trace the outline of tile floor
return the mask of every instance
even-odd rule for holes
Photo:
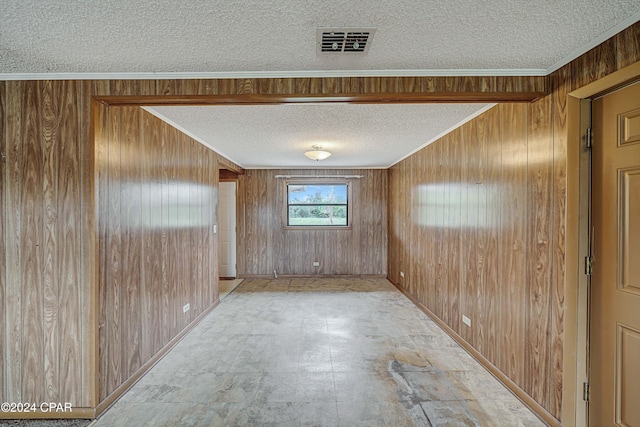
[[[544,426],[535,416],[435,324],[385,279],[293,279],[253,280],[247,279],[109,410],[91,425],[95,427],[119,426],[387,426]]]
[[[230,280],[219,280],[219,297],[221,301],[228,295],[235,290],[235,288],[245,279],[234,279]]]

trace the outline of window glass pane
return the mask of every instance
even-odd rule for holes
[[[332,205],[306,205],[302,206],[289,206],[289,226],[347,226],[347,205],[336,206]]]
[[[324,185],[313,184],[309,185],[305,184],[288,184],[288,204],[347,204],[347,184],[330,184]]]

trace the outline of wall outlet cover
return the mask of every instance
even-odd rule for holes
[[[462,315],[462,320],[464,324],[470,327],[471,327],[471,319],[468,317],[464,315]]]

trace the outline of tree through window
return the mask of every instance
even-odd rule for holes
[[[314,227],[347,227],[349,214],[348,183],[287,183],[287,226]]]

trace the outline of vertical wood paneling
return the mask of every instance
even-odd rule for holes
[[[321,89],[322,87],[322,79],[318,78],[299,78],[295,80],[295,94],[303,94],[322,93]]]
[[[108,290],[108,246],[109,240],[108,236],[109,226],[108,221],[109,217],[107,209],[109,197],[108,191],[109,177],[109,140],[110,126],[109,109],[105,104],[98,104],[96,110],[98,118],[95,133],[95,145],[96,167],[95,177],[96,181],[96,209],[97,237],[98,247],[97,251],[98,263],[98,338],[97,342],[98,348],[98,377],[102,379],[98,384],[98,394],[100,402],[108,396],[108,381],[104,380],[108,376],[109,366],[109,343],[108,338],[110,326],[109,322],[108,303],[110,294]]]
[[[154,162],[159,153],[156,148],[156,142],[159,142],[159,127],[153,125],[153,121],[149,115],[141,114],[141,152],[145,154],[140,163],[141,172],[140,177],[141,192],[140,197],[141,229],[141,264],[140,291],[140,359],[143,361],[147,360],[155,353],[152,349],[154,343],[160,343],[160,318],[156,318],[154,292],[155,287],[161,289],[161,280],[158,274],[161,270],[159,258],[153,249],[161,247],[156,240],[152,219],[152,215],[158,215],[160,206],[151,208],[152,194],[155,195],[157,189],[155,184],[158,179],[155,174]]]
[[[282,78],[277,80],[277,86],[277,90],[276,88],[278,94],[290,94],[295,93],[295,89],[294,79]]]
[[[470,133],[476,136],[477,144],[477,149],[476,164],[477,172],[475,190],[476,188],[477,201],[474,207],[474,212],[477,212],[477,221],[475,226],[477,247],[475,260],[476,274],[476,285],[475,300],[477,301],[474,332],[474,346],[484,354],[486,351],[484,344],[486,332],[486,315],[487,315],[485,298],[486,292],[486,266],[487,210],[486,197],[487,199],[486,184],[487,152],[486,140],[480,132],[480,123],[484,120],[480,120],[469,121]],[[482,117],[485,119],[486,115]]]
[[[614,37],[592,49],[583,55],[571,62],[572,86],[573,90],[580,88],[601,78],[611,73],[616,70],[616,65],[617,61],[616,54],[616,38]]]
[[[174,241],[174,216],[176,203],[174,198],[176,194],[170,190],[174,189],[171,181],[175,178],[174,163],[170,160],[175,158],[173,148],[176,145],[171,141],[168,126],[165,126],[160,129],[162,176],[161,205],[162,219],[161,234],[162,244],[162,297],[161,312],[163,313],[162,320],[162,346],[166,345],[169,341],[173,333],[172,329],[173,319],[176,313],[172,310],[173,292],[175,280],[174,274],[175,266],[170,260],[175,252]]]
[[[487,157],[486,179],[485,184],[487,189],[486,196],[486,223],[487,229],[486,242],[485,270],[486,268],[484,301],[485,331],[485,355],[494,365],[499,366],[499,339],[498,330],[500,323],[500,299],[499,262],[502,257],[499,243],[501,225],[500,220],[502,201],[501,184],[500,180],[502,164],[502,146],[500,122],[500,108],[492,108],[479,121],[479,134],[486,147]]]
[[[551,107],[551,97],[547,97],[542,100],[529,105],[528,172],[528,218],[527,273],[528,291],[526,318],[525,390],[537,401],[548,407],[548,375],[540,376],[540,372],[548,372],[550,351],[549,346],[550,306],[550,286],[552,262],[551,249],[552,217],[551,219],[553,196],[552,192],[553,154]]]
[[[282,228],[285,208],[285,182],[274,177],[279,174],[321,174],[332,175],[345,174],[340,170],[249,170],[241,179],[244,191],[238,193],[240,205],[246,205],[246,217],[243,221],[244,211],[240,213],[242,227],[246,236],[243,240],[241,248],[246,263],[243,270],[238,270],[238,275],[272,275],[275,268],[280,275],[347,274],[385,274],[387,261],[387,218],[386,214],[387,194],[387,172],[383,170],[350,170],[348,174],[362,174],[365,178],[352,180],[353,213],[352,230],[286,230]],[[319,261],[320,267],[313,267],[313,261]]]
[[[427,147],[427,180],[428,186],[427,201],[427,221],[428,227],[427,231],[428,235],[429,243],[426,254],[429,268],[427,278],[427,282],[428,286],[426,302],[429,307],[436,307],[436,302],[437,282],[438,278],[437,273],[437,246],[438,231],[436,222],[437,210],[437,195],[438,191],[437,178],[437,161],[435,149],[436,145],[432,144]],[[462,145],[460,150],[462,153]]]
[[[450,175],[449,164],[450,160],[449,155],[449,151],[452,135],[450,134],[444,137],[444,144],[442,144],[441,161],[441,169],[440,182],[443,188],[442,223],[441,245],[442,249],[441,260],[441,271],[440,282],[442,294],[441,295],[441,312],[443,320],[448,324],[451,325],[449,306],[449,265],[448,261],[450,254],[450,245],[451,245],[449,224],[450,218],[449,209],[450,211],[450,183],[449,179]]]
[[[472,328],[461,324],[462,336],[468,343],[474,343],[477,318],[478,311],[474,308],[477,304],[476,296],[477,268],[476,264],[477,254],[477,242],[476,238],[477,232],[478,206],[477,208],[478,193],[477,189],[478,145],[477,127],[468,122],[462,128],[464,144],[462,158],[462,178],[463,192],[461,206],[463,210],[462,216],[463,226],[461,242],[462,251],[465,257],[461,257],[461,270],[462,283],[460,296],[463,301],[461,314],[471,318]]]
[[[23,111],[22,132],[23,158],[21,210],[23,214],[21,227],[23,231],[21,252],[22,294],[22,331],[26,334],[22,344],[22,377],[23,399],[35,402],[44,402],[44,386],[41,380],[41,374],[44,370],[44,353],[43,342],[39,338],[43,336],[43,314],[41,309],[43,302],[42,275],[42,254],[43,208],[40,197],[43,185],[43,152],[41,140],[42,109],[39,100],[40,82],[25,82],[25,89],[23,93]]]
[[[560,342],[562,334],[561,308],[563,276],[563,239],[565,162],[562,147],[555,151],[552,136],[552,109],[551,96],[532,104],[507,104],[494,108],[474,119],[393,167],[388,187],[394,192],[397,186],[414,189],[423,180],[436,188],[432,222],[427,247],[409,244],[420,233],[414,225],[422,222],[419,212],[414,208],[412,221],[402,221],[398,226],[398,246],[409,249],[406,255],[411,265],[403,267],[414,273],[399,285],[425,303],[427,307],[545,408],[551,408],[550,390],[561,391],[561,356],[554,355],[551,342]],[[420,275],[415,273],[429,258],[435,258],[434,284],[423,291]],[[406,216],[404,211],[390,202],[391,223]],[[414,191],[411,196],[417,206],[423,203],[418,192]],[[471,329],[459,321],[462,314],[472,321]],[[427,154],[426,168],[421,166],[423,152]],[[559,414],[558,393],[553,414]],[[397,261],[397,254],[390,254],[390,264]],[[558,276],[551,276],[557,267],[561,270]],[[428,208],[426,218],[431,216]]]
[[[260,88],[258,84],[259,80],[257,79],[240,79],[237,84],[237,92],[235,93],[242,94],[250,94],[259,92]],[[265,85],[268,89],[270,83],[267,82]]]
[[[167,285],[165,275],[166,271],[167,247],[167,223],[165,219],[167,215],[165,185],[163,180],[164,168],[164,147],[162,130],[149,114],[143,113],[142,117],[146,125],[143,129],[143,143],[149,147],[148,151],[143,148],[144,152],[149,154],[147,163],[148,171],[148,177],[143,176],[143,181],[149,183],[149,197],[147,203],[149,226],[142,231],[146,233],[146,250],[143,248],[145,262],[143,267],[145,280],[144,299],[143,305],[147,308],[150,327],[142,323],[143,338],[150,340],[148,344],[148,353],[143,352],[143,360],[147,360],[152,355],[156,354],[164,345],[164,331],[166,316],[164,294]]]
[[[640,60],[640,21],[639,21],[629,27],[616,35],[616,40],[617,56],[616,61],[617,69],[621,69]]]
[[[401,77],[397,80],[399,80],[399,91],[407,93],[416,92],[420,92],[420,79],[417,77]]]
[[[203,293],[204,283],[203,272],[206,267],[205,263],[207,259],[205,255],[204,238],[207,233],[203,216],[204,210],[204,200],[203,189],[205,184],[204,179],[204,169],[203,164],[207,155],[205,147],[194,140],[192,142],[192,156],[195,157],[196,164],[195,175],[195,198],[192,198],[192,203],[195,208],[194,217],[195,222],[194,227],[194,233],[192,236],[192,247],[195,248],[195,256],[191,258],[195,263],[193,267],[195,274],[192,274],[192,295],[194,299],[194,310],[192,314],[192,319],[201,313],[204,309],[203,305],[206,303],[203,298]]]
[[[501,120],[502,134],[502,172],[500,181],[502,186],[501,225],[500,243],[502,251],[499,267],[500,299],[501,318],[499,331],[500,347],[500,369],[519,385],[524,385],[525,324],[523,317],[525,313],[526,286],[527,238],[527,179],[526,166],[528,161],[527,152],[527,106],[522,104],[506,104],[500,106],[502,114]]]
[[[447,239],[448,245],[448,262],[447,266],[448,276],[447,285],[448,283],[448,300],[443,310],[449,313],[449,324],[454,330],[459,332],[461,327],[460,320],[460,251],[463,249],[460,244],[460,235],[462,210],[460,189],[461,179],[460,155],[461,135],[461,129],[459,128],[450,133],[449,138],[449,156],[448,163],[449,177],[448,181],[449,185],[449,198],[445,205],[451,207],[447,211],[447,216],[449,220],[448,228],[449,232]]]
[[[108,356],[107,376],[103,380],[107,382],[107,392],[109,393],[122,383],[121,358],[122,353],[121,306],[122,279],[121,264],[121,252],[122,248],[121,241],[122,234],[121,229],[121,162],[121,145],[119,141],[121,134],[121,115],[112,111],[109,115],[109,122],[108,185],[107,190],[108,198],[105,208],[108,217],[107,224],[107,241],[106,268],[106,276],[107,298],[105,302],[107,306],[107,340]]]
[[[119,197],[121,201],[122,285],[122,310],[121,315],[123,352],[121,364],[123,378],[128,378],[141,366],[140,349],[141,334],[140,321],[140,315],[141,309],[140,298],[141,270],[140,221],[142,213],[141,208],[142,193],[140,175],[140,162],[132,162],[133,159],[140,158],[144,163],[144,156],[140,156],[140,109],[136,107],[118,109],[122,130],[120,141],[121,147],[121,184]]]
[[[434,166],[436,170],[435,193],[435,204],[436,206],[434,219],[435,231],[435,251],[434,255],[436,259],[435,272],[435,290],[434,311],[442,319],[443,295],[445,291],[444,274],[445,265],[443,265],[443,252],[446,251],[444,237],[444,191],[444,177],[442,168],[443,146],[447,143],[444,138],[441,144],[434,145],[434,157],[435,161]]]
[[[193,202],[194,192],[194,184],[193,180],[194,170],[196,162],[192,147],[192,140],[186,135],[176,130],[180,162],[178,169],[178,185],[179,189],[178,200],[179,206],[183,207],[179,215],[180,228],[178,231],[180,250],[183,254],[190,253],[193,239],[193,216],[194,206]],[[177,326],[176,334],[189,324],[193,313],[193,308],[183,314],[182,306],[191,300],[192,284],[193,256],[182,258],[178,265],[181,270],[180,277],[180,297],[175,300],[175,309],[178,313],[179,321]]]
[[[82,175],[77,172],[81,170],[80,149],[80,121],[79,112],[76,107],[80,96],[77,82],[60,81],[55,84],[60,113],[59,136],[58,142],[60,151],[58,177],[58,205],[57,209],[59,226],[58,242],[59,282],[59,325],[64,334],[60,333],[60,393],[71,401],[80,403],[84,396],[82,390],[82,337],[81,320],[82,309],[81,298],[82,294],[78,290],[78,283],[81,283],[80,261],[81,247],[81,191],[80,184]]]
[[[190,140],[191,152],[190,156],[192,164],[190,182],[191,180],[190,197],[190,231],[191,235],[190,246],[194,251],[193,255],[189,257],[190,265],[190,275],[187,299],[191,301],[192,308],[189,312],[189,322],[193,320],[200,312],[201,296],[199,294],[203,261],[202,256],[202,246],[200,242],[201,212],[201,174],[200,170],[202,154],[198,148],[203,146],[194,140]]]
[[[6,401],[15,402],[22,401],[22,341],[25,333],[22,327],[22,317],[21,242],[23,238],[21,225],[23,212],[21,208],[23,161],[22,128],[23,112],[22,97],[24,82],[11,82],[6,83],[7,91],[6,102],[7,111],[6,115],[7,155],[6,163],[7,185],[7,215],[5,224],[7,228],[6,251],[7,284],[5,299],[7,329],[7,338],[5,354]]]
[[[388,260],[388,277],[395,283],[400,283],[399,278],[398,253],[398,239],[397,235],[399,227],[399,215],[396,214],[388,217],[388,251],[389,255]],[[397,211],[396,207],[397,205],[398,191],[396,190],[399,185],[399,179],[397,179],[398,169],[398,163],[388,170],[389,182],[387,211],[391,211],[393,208],[396,213]]]
[[[569,67],[563,67],[552,76],[553,98],[553,203],[552,218],[557,219],[553,221],[552,262],[551,295],[551,346],[549,392],[549,409],[552,415],[559,419],[562,411],[562,386],[563,382],[562,371],[563,363],[564,313],[565,253],[566,238],[565,240],[567,169],[567,97],[571,84]]]
[[[7,176],[6,160],[3,157],[0,161],[0,211],[3,215],[0,218],[0,308],[2,312],[0,314],[0,345],[2,345],[3,349],[7,349],[6,334],[7,322],[6,313],[5,290],[7,286],[6,263],[6,258],[7,254],[5,245],[6,231],[5,222],[7,218],[7,207],[5,203]],[[0,80],[0,154],[5,157],[7,152],[6,147],[7,136],[5,133],[5,117],[6,83]],[[4,359],[0,363],[0,395],[7,396],[6,386],[5,367]]]
[[[402,183],[398,189],[398,205],[401,224],[411,225],[410,210],[410,197],[411,193],[410,188],[410,162],[401,162],[401,175],[403,178]],[[409,266],[410,262],[410,241],[411,231],[410,227],[405,226],[399,228],[400,243],[399,247],[400,265],[401,270],[406,275],[402,279],[403,283],[408,283],[410,279],[406,274],[410,274],[410,270]]]
[[[96,266],[98,257],[97,248],[98,238],[96,226],[97,222],[94,214],[97,186],[95,186],[95,157],[94,153],[95,143],[85,143],[93,140],[95,131],[98,126],[93,126],[97,116],[92,98],[95,88],[95,81],[75,81],[78,92],[78,107],[67,105],[67,108],[79,108],[79,132],[77,137],[79,165],[79,199],[76,203],[80,205],[78,225],[79,241],[77,259],[80,269],[80,282],[84,286],[76,286],[76,290],[80,295],[80,310],[78,318],[81,338],[79,363],[80,367],[76,374],[79,378],[81,388],[79,406],[91,408],[98,404],[98,349],[97,345],[99,324],[98,320],[99,312],[98,305],[99,285],[96,281],[98,273]]]
[[[48,401],[54,401],[58,399],[60,382],[59,361],[59,339],[58,296],[59,292],[58,255],[58,224],[57,220],[58,196],[58,179],[59,149],[58,100],[63,99],[56,94],[53,87],[59,84],[52,82],[44,82],[42,89],[43,113],[43,166],[44,170],[43,185],[44,224],[43,235],[43,262],[44,328],[44,372],[45,394]]]
[[[413,251],[409,252],[411,257],[420,256],[423,252],[425,243],[423,234],[424,226],[422,222],[424,205],[424,201],[420,179],[424,170],[424,156],[417,155],[409,159],[413,164],[412,167],[411,182],[410,186],[411,190],[411,234],[413,237]],[[424,285],[425,281],[424,274],[424,266],[412,259],[409,265],[409,269],[412,279],[410,285],[412,285],[414,290],[412,291],[413,295],[417,295],[421,300],[424,296]]]
[[[176,254],[183,253],[184,247],[183,243],[184,235],[180,232],[181,222],[183,227],[184,210],[183,206],[186,206],[186,199],[182,173],[183,155],[182,148],[178,140],[179,134],[175,128],[170,128],[168,134],[171,153],[171,158],[176,160],[174,162],[169,161],[171,170],[170,193],[169,203],[168,207],[170,211],[169,226],[171,230],[170,243],[169,258],[167,262],[173,265],[172,275],[169,281],[170,292],[169,301],[169,311],[171,315],[169,327],[171,338],[179,332],[182,321],[183,314],[181,308],[183,299],[184,279],[183,277],[185,269],[184,264],[171,262],[171,258]]]
[[[207,80],[197,79],[191,79],[180,81],[180,89],[179,93],[182,94],[207,95],[212,93],[212,88]],[[157,82],[156,85],[157,88]]]
[[[107,235],[107,244],[99,246],[101,292],[104,296],[100,304],[100,321],[108,326],[100,328],[100,399],[104,400],[166,344],[215,301],[211,297],[217,294],[211,281],[217,278],[217,264],[213,267],[209,253],[215,254],[215,241],[211,252],[204,247],[211,234],[215,218],[213,207],[216,203],[217,172],[204,170],[207,162],[217,168],[216,154],[138,107],[104,107],[101,113],[108,117],[108,127],[96,130],[100,140],[95,154],[106,156],[97,160],[97,180],[99,223]],[[182,308],[188,302],[192,308],[184,314]]]

